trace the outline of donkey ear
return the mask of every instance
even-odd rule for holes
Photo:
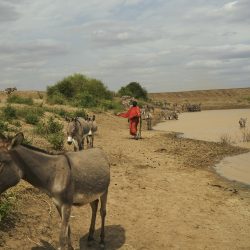
[[[22,132],[21,132],[17,134],[16,134],[14,138],[12,140],[8,148],[8,150],[12,149],[17,146],[21,144],[23,142],[24,136]]]

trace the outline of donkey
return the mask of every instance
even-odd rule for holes
[[[239,122],[240,128],[245,128],[246,124],[247,118],[240,118]]]
[[[58,211],[61,218],[61,228],[59,238],[59,242],[60,250],[66,250],[73,249],[70,238],[70,229],[69,222],[71,211],[73,205],[78,206],[90,204],[92,211],[92,217],[89,232],[88,241],[93,241],[93,237],[95,229],[96,213],[97,213],[99,198],[101,202],[100,215],[101,213],[101,239],[100,244],[104,247],[104,230],[108,189],[110,181],[110,165],[104,152],[100,149],[96,148],[81,152],[70,152],[59,154],[49,154],[45,151],[34,147],[22,144],[24,137],[22,133],[18,133],[12,140],[6,139],[2,134],[0,137],[0,194],[9,188],[16,185],[22,179],[28,182],[32,185],[42,190],[51,197]]]
[[[141,111],[141,118],[142,120],[146,120],[147,124],[147,130],[152,130],[152,120],[153,116],[149,110],[149,109],[142,108]]]
[[[92,148],[93,147],[94,139],[94,135],[96,132],[98,128],[97,125],[95,117],[95,115],[93,115],[92,118],[88,116],[87,115],[87,119],[86,120],[88,121],[90,128],[90,132],[88,133],[87,142],[89,146],[90,147]]]
[[[88,143],[88,136],[92,134],[91,128],[91,124],[83,118],[79,117],[75,117],[77,118],[67,119],[67,118],[65,119],[69,121],[67,129],[67,142],[70,146],[73,142],[74,146],[74,151],[80,150],[84,149],[84,141],[86,137]]]

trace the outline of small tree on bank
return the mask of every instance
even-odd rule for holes
[[[55,103],[60,104],[69,103],[75,106],[84,107],[93,107],[97,106],[104,100],[111,100],[113,96],[111,92],[107,88],[100,80],[89,78],[81,74],[75,74],[65,78],[54,85],[47,87],[47,91],[48,101],[51,103]]]
[[[132,82],[130,83],[124,87],[120,87],[122,88],[118,91],[118,93],[120,96],[124,96],[126,95],[134,97],[138,99],[148,100],[148,94],[145,88],[142,88],[140,84],[136,82]]]

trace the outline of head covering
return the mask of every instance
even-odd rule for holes
[[[137,102],[135,101],[132,102],[133,107],[137,106]]]

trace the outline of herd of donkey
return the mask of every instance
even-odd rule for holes
[[[69,223],[72,206],[78,206],[90,204],[92,211],[92,216],[89,230],[88,241],[89,245],[94,240],[94,236],[96,217],[99,201],[100,205],[101,225],[100,246],[104,248],[106,207],[108,191],[110,180],[110,166],[106,155],[101,149],[93,147],[94,139],[94,135],[97,130],[97,126],[95,116],[84,118],[77,117],[68,120],[67,137],[67,143],[74,145],[74,152],[51,153],[33,146],[27,145],[23,143],[24,137],[22,133],[18,133],[11,139],[5,137],[4,135],[0,134],[0,194],[9,188],[18,184],[21,179],[46,192],[52,199],[57,209],[61,219],[61,228],[59,238],[59,249],[64,250],[73,249],[70,236],[71,232]],[[201,105],[190,104],[181,106],[174,104],[172,110],[169,109],[169,104],[165,102],[160,112],[161,118],[166,120],[177,119],[180,112],[187,111],[201,111]],[[147,129],[152,129],[152,125],[151,121],[154,113],[154,107],[158,105],[155,102],[154,106],[148,105],[142,107],[141,112],[142,119],[147,120]],[[126,96],[121,98],[125,108],[129,107],[131,97]],[[85,138],[91,149],[82,151]],[[5,91],[8,96],[17,89],[15,88],[7,88]],[[239,123],[242,128],[246,125],[246,118],[241,118]]]

